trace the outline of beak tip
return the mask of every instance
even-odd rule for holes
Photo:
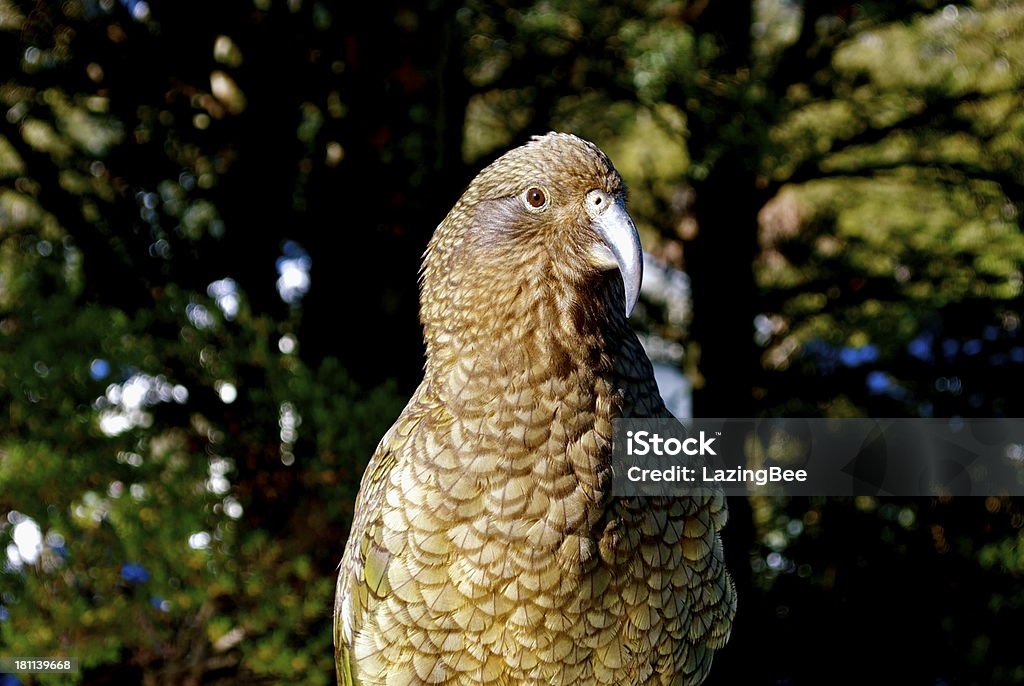
[[[639,292],[630,293],[628,287],[625,293],[625,313],[627,318],[629,318],[635,310],[637,304],[639,300]]]
[[[626,211],[624,206],[620,200],[601,214],[595,221],[597,231],[614,258],[622,281],[625,304],[625,313],[627,318],[632,314],[638,301],[643,274],[643,253],[636,227]]]

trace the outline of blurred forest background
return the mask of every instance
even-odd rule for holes
[[[635,320],[656,359],[687,374],[697,416],[1022,416],[1024,237],[1024,2],[996,0],[967,3],[806,0],[578,0],[332,3],[313,0],[0,0],[0,655],[78,655],[85,669],[76,677],[0,676],[0,684],[333,684],[330,618],[334,581],[363,465],[417,383],[422,365],[416,286],[418,259],[430,234],[476,172],[508,147],[551,129],[574,131],[606,149],[631,187],[631,211],[657,264]],[[998,498],[890,500],[864,496],[846,499],[734,499],[725,541],[741,604],[732,640],[716,659],[708,684],[1023,684],[1024,502]]]

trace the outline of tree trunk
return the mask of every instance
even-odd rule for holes
[[[752,265],[758,249],[757,217],[762,201],[757,185],[760,144],[758,112],[749,106],[747,91],[750,69],[752,2],[710,4],[694,25],[696,32],[714,37],[718,52],[708,71],[714,76],[711,87],[696,93],[697,105],[689,105],[695,98],[687,98],[691,157],[708,168],[707,176],[694,183],[698,234],[687,246],[686,263],[692,282],[694,318],[692,334],[699,347],[698,369],[702,377],[694,392],[694,415],[708,417],[750,417],[755,411],[752,389],[758,368],[758,353],[753,337],[756,290]],[[712,110],[725,113],[722,118],[708,119],[708,104],[717,101]]]
[[[753,262],[757,253],[757,216],[760,204],[753,192],[755,180],[754,173],[737,153],[730,153],[717,163],[708,177],[696,187],[697,236],[687,247],[687,270],[691,277],[694,317],[692,336],[699,346],[698,368],[703,379],[694,392],[694,415],[708,417],[749,417],[754,415],[755,407],[752,390],[757,375],[759,355],[753,336],[753,319],[756,313],[756,287],[753,270]]]

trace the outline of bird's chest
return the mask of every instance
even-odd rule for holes
[[[508,580],[534,570],[549,570],[554,562],[579,559],[580,540],[592,541],[607,502],[611,480],[611,419],[619,408],[614,385],[600,378],[581,379],[579,373],[545,374],[539,383],[528,375],[499,376],[506,365],[482,371],[458,365],[453,372],[455,412],[438,412],[433,418],[433,431],[424,432],[420,452],[429,457],[416,467],[419,473],[405,484],[411,498],[422,492],[432,493],[432,505],[449,526],[454,556],[488,561],[489,570]]]
[[[466,683],[487,683],[492,676],[507,684],[545,683],[549,684],[648,683],[655,671],[649,658],[653,647],[671,648],[679,638],[680,617],[668,625],[662,606],[679,604],[681,550],[664,539],[664,520],[648,507],[605,498],[593,503],[585,490],[529,472],[490,482],[473,497],[452,499],[437,521],[412,518],[403,558],[391,562],[401,572],[393,574],[392,585],[402,582],[403,608],[395,611],[395,625],[404,624],[410,645],[433,636],[458,636],[458,659],[453,658],[449,676],[469,679]]]
[[[621,675],[629,670],[629,655],[650,643],[650,626],[659,624],[649,605],[668,583],[647,561],[668,561],[672,554],[658,539],[663,523],[650,508],[610,498],[610,417],[615,408],[615,395],[574,393],[564,382],[550,382],[527,390],[508,387],[516,402],[492,405],[489,411],[460,412],[458,420],[439,414],[433,431],[419,432],[414,453],[424,458],[403,464],[388,501],[405,515],[384,522],[397,524],[388,536],[394,545],[392,584],[408,584],[398,591],[427,608],[418,623],[439,632],[454,631],[463,638],[468,662],[488,674],[488,663],[513,682],[586,683]]]

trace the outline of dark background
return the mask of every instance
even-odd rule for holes
[[[1020,416],[1024,345],[1021,334],[1024,184],[1024,7],[1019,2],[653,1],[424,2],[0,0],[0,544],[0,654],[79,656],[84,667],[75,684],[333,684],[330,614],[334,583],[362,467],[418,381],[422,362],[416,291],[417,263],[431,232],[475,173],[509,147],[552,129],[572,131],[603,146],[631,186],[630,208],[652,257],[685,274],[667,294],[645,292],[635,324],[690,381],[697,416]],[[1000,497],[900,500],[733,498],[725,548],[739,591],[739,615],[707,684],[1024,684],[1020,625],[1024,544],[1022,502]],[[0,684],[70,683],[66,677],[0,676]]]

